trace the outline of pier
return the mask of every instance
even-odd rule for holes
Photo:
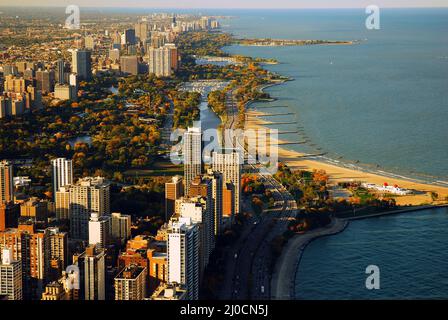
[[[256,107],[256,109],[267,109],[282,108],[290,108],[287,106],[258,106],[260,107]]]
[[[265,114],[257,116],[258,117],[267,117],[280,116],[295,115],[295,113],[290,112],[288,113],[279,113],[269,114]]]

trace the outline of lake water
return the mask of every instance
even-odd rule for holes
[[[335,160],[343,164],[359,162],[362,167],[374,171],[379,170],[429,181],[448,181],[448,89],[448,9],[431,9],[381,10],[381,29],[376,31],[367,30],[364,25],[366,15],[362,9],[346,10],[305,10],[243,11],[233,14],[237,18],[223,22],[226,30],[243,37],[264,37],[296,39],[362,40],[360,44],[352,46],[254,47],[227,47],[228,52],[250,56],[279,59],[280,64],[266,67],[270,70],[293,78],[295,80],[266,90],[278,100],[270,104],[287,106],[289,111],[295,111],[297,124],[277,127],[281,130],[299,129],[299,134],[281,136],[291,141],[310,140],[306,145],[290,146],[294,150],[313,153],[326,152],[326,161]],[[438,209],[352,222],[342,234],[315,240],[305,250],[297,273],[296,299],[411,299],[448,298],[448,233],[448,209]],[[365,286],[367,265],[377,265],[380,269],[380,290],[367,290]],[[292,120],[278,116],[279,121]],[[267,103],[255,103],[255,108]]]
[[[448,253],[446,249],[448,245],[448,209],[443,208],[435,210],[428,210],[417,212],[356,221],[351,222],[345,231],[337,235],[317,239],[309,244],[304,251],[296,278],[296,299],[448,299]],[[369,265],[375,265],[379,267],[380,273],[380,290],[368,290],[364,284],[368,275],[364,272]]]
[[[278,59],[280,64],[266,67],[270,70],[296,79],[283,85],[268,88],[267,92],[279,99],[271,105],[285,105],[296,114],[297,125],[277,126],[280,130],[303,129],[302,133],[281,136],[291,141],[309,140],[308,144],[289,147],[295,150],[313,153],[327,152],[326,157],[345,163],[360,162],[366,168],[391,172],[430,181],[448,181],[448,133],[447,129],[448,117],[448,9],[408,9],[404,10],[386,9],[381,11],[381,30],[367,30],[364,24],[366,15],[362,9],[332,10],[246,11],[235,14],[236,18],[222,23],[227,25],[224,29],[242,37],[265,37],[295,39],[362,40],[360,44],[351,46],[254,47],[233,46],[227,49],[231,53]],[[280,116],[274,120],[285,121]]]

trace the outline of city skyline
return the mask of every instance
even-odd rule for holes
[[[251,0],[241,1],[231,0],[224,3],[220,1],[192,0],[182,2],[171,0],[164,1],[160,0],[150,1],[138,0],[126,2],[126,8],[170,9],[314,9],[347,8],[364,8],[373,4],[383,8],[426,8],[448,7],[448,3],[444,0],[434,0],[430,1],[414,0],[378,0],[374,2],[366,0],[348,0],[334,1],[328,0],[306,1],[283,0],[274,2],[266,0]],[[86,0],[79,0],[75,2],[67,0],[58,1],[56,0],[45,0],[39,2],[39,7],[61,7],[71,5],[77,5],[81,7],[118,8],[123,6],[123,1],[117,0],[113,0],[109,1],[103,0],[93,2]],[[16,1],[6,0],[0,7],[14,7],[37,6],[33,0],[24,0],[17,3]]]

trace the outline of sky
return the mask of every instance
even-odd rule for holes
[[[376,5],[383,8],[388,7],[448,7],[448,0],[274,0],[175,0],[0,0],[2,6],[66,6],[72,4],[82,7],[134,7],[157,8],[253,8],[279,8],[361,8],[370,5]]]

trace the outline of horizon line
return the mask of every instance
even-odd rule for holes
[[[246,7],[158,7],[136,6],[98,6],[82,5],[81,8],[96,8],[101,9],[126,8],[133,9],[131,8],[149,9],[158,10],[162,9],[167,10],[201,9],[213,10],[242,10],[240,9],[249,10],[283,10],[281,9],[289,10],[293,9],[300,10],[306,10],[311,9],[316,10],[323,9],[321,10],[330,9],[365,9],[367,6],[362,6],[354,7],[350,6],[330,7],[264,7],[260,8]],[[444,6],[439,6],[441,5],[433,6],[422,5],[408,6],[379,6],[380,9],[444,9],[448,8],[448,3]],[[63,8],[68,7],[65,5],[39,5],[41,6],[33,5],[4,5],[0,4],[0,8]]]

